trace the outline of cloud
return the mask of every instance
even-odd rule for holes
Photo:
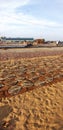
[[[42,18],[39,20],[37,16],[36,18],[34,15],[27,14],[29,13],[25,14],[24,15],[24,11],[23,13],[22,11],[18,13],[16,12],[16,8],[24,6],[32,3],[33,5],[33,3],[36,4],[31,0],[2,0],[0,3],[0,34],[6,35],[6,34],[10,36],[15,36],[15,35],[17,36],[22,35],[26,35],[26,36],[30,34],[30,35],[32,34],[33,36],[33,33],[36,37],[36,34],[39,35],[40,31],[43,31],[47,28],[62,28],[63,26],[63,24],[61,24],[53,20],[54,21],[50,20],[49,20]],[[36,3],[36,0],[35,1]]]
[[[4,0],[0,1],[0,7],[4,8],[8,7],[6,8],[15,8],[19,6],[23,6],[27,4],[28,4],[29,0]]]
[[[17,14],[16,12],[16,8],[20,6],[20,7],[23,6],[27,5],[28,4],[33,3],[33,0],[32,1],[31,3],[31,0],[2,0],[0,3],[0,28],[2,23],[2,25],[9,25],[11,24],[12,25],[13,24],[14,26],[14,24],[19,26],[20,25],[24,24],[22,25],[29,25],[40,26],[44,27],[45,26],[49,27],[48,26],[54,27],[57,26],[61,26],[59,24],[53,21],[47,20],[48,19],[44,19],[40,18],[42,19],[40,20],[34,16],[29,15],[27,14],[23,14],[25,13],[21,12]]]
[[[45,19],[38,20],[38,19],[33,16],[23,14],[23,13],[16,14],[15,12],[11,12],[7,11],[9,12],[2,12],[0,15],[0,28],[2,23],[2,25],[8,25],[9,26],[13,24],[14,27],[14,24],[18,26],[20,25],[20,26],[24,25],[31,26],[35,26],[48,27],[61,27],[61,25],[59,23]],[[2,16],[3,14],[3,18]]]

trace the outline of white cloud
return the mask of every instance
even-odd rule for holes
[[[26,35],[30,32],[32,35],[34,30],[35,34],[36,33],[35,29],[38,28],[39,28],[39,32],[40,32],[40,28],[44,28],[51,27],[49,28],[63,27],[63,25],[60,24],[56,22],[40,18],[42,19],[40,20],[37,18],[36,18],[33,16],[26,14],[26,15],[22,12],[21,12],[17,14],[16,12],[16,8],[20,6],[20,7],[23,6],[24,6],[31,3],[29,2],[32,0],[2,0],[0,3],[0,34],[2,33],[3,35],[7,34],[8,35],[13,35],[11,36],[16,35],[22,35],[20,34]],[[39,36],[38,32],[37,33]]]
[[[17,14],[14,12],[9,13],[11,12],[2,12],[0,15],[0,28],[2,23],[2,25],[8,25],[9,26],[11,24],[15,25],[13,24],[15,24],[19,26],[20,24],[20,26],[22,25],[26,25],[30,26],[28,25],[32,26],[32,25],[36,26],[49,27],[61,27],[61,25],[57,23],[52,21],[46,20],[43,19],[39,20],[38,19],[34,17],[29,15],[25,15],[22,13]],[[2,16],[3,16],[3,17],[2,18]]]
[[[10,8],[15,8],[19,6],[23,6],[27,4],[28,4],[29,0],[4,0],[0,1],[0,7],[7,8],[5,7]]]

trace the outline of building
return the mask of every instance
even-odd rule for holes
[[[8,37],[10,38],[5,37],[1,37],[1,41],[13,42],[17,42],[26,41],[33,41],[35,39],[31,38],[22,38],[16,37],[18,38],[12,38]]]

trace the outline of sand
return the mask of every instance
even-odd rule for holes
[[[0,60],[6,60],[13,59],[26,58],[24,57],[28,58],[39,57],[46,56],[50,56],[59,55],[63,54],[63,47],[50,47],[52,48],[47,47],[49,48],[45,47],[43,48],[26,48],[22,49],[24,48],[18,49],[19,48],[15,49],[0,49]]]
[[[18,95],[14,97],[10,98],[2,99],[2,102],[0,102],[0,130],[11,130],[12,127],[12,130],[31,130],[29,129],[38,130],[63,130],[63,80],[60,84],[59,82],[50,86],[44,87],[37,89],[32,90],[34,91],[27,92],[21,95]]]
[[[0,130],[32,130],[63,130],[63,80],[60,80],[59,82],[59,77],[56,83],[54,82],[51,84],[40,86],[37,87],[39,88],[36,88],[30,91],[26,92],[22,93],[24,94],[20,94],[13,96],[12,96],[9,98],[2,98],[0,101]],[[52,69],[56,69],[55,70],[59,76],[60,72],[63,74],[63,62],[62,55],[57,55],[55,56],[50,56],[42,57],[44,56],[37,58],[39,57],[34,58],[22,59],[17,60],[24,63],[30,64],[30,60],[32,64],[33,62],[33,66],[36,65],[36,69],[34,70],[38,69],[38,66],[36,64],[40,65],[40,62],[42,66],[42,62],[43,64],[42,60],[46,62],[46,64],[44,63],[43,65],[48,73],[48,67],[52,67]],[[0,69],[3,69],[3,64],[5,69],[5,65],[9,66],[9,62],[13,64],[13,63],[17,63],[14,65],[18,66],[18,62],[14,59],[10,61],[0,61],[0,66],[2,62],[3,63],[1,67]],[[29,71],[30,73],[30,68]],[[56,71],[57,70],[59,71]]]

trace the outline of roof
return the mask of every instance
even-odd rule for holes
[[[26,40],[24,41],[29,40],[35,40],[32,38],[22,38],[16,37],[18,38],[2,38],[2,40],[16,40],[14,41],[19,40],[17,41],[24,40],[22,41]]]

